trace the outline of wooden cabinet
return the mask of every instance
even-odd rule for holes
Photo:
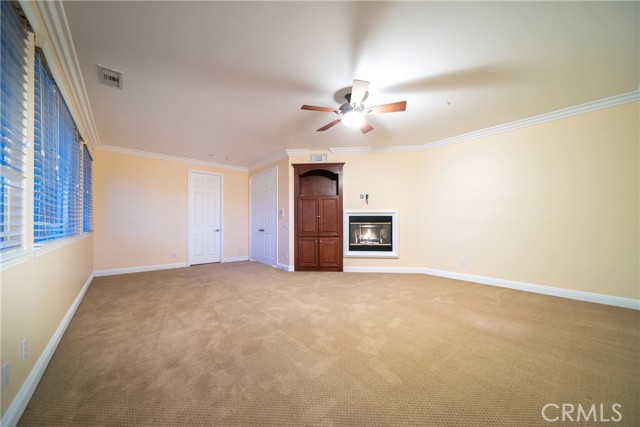
[[[344,163],[326,163],[322,164],[294,164],[295,224],[295,270],[300,271],[342,271],[343,267],[342,240],[342,172]]]

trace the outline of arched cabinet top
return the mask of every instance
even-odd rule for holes
[[[339,196],[342,192],[342,172],[344,163],[327,163],[319,164],[316,163],[312,164],[293,164],[294,170],[294,187],[296,196],[309,196],[313,197],[322,196]]]

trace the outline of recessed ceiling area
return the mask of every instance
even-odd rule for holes
[[[304,148],[315,150],[339,147],[383,147],[421,145],[639,89],[640,81],[639,2],[291,2],[65,1],[64,7],[101,145],[248,167],[287,149]],[[407,99],[406,112],[369,117],[375,131],[364,135],[358,130],[336,125],[329,133],[315,130],[337,117],[331,114],[299,110],[305,104],[337,108],[336,96],[355,79],[371,81],[367,105],[377,105]],[[100,84],[98,64],[122,72],[125,83],[121,90]]]

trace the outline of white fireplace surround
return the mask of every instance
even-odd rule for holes
[[[343,217],[343,251],[344,257],[357,258],[399,258],[399,243],[398,220],[398,210],[344,210]],[[355,251],[349,250],[349,238],[350,232],[349,227],[350,223],[349,219],[353,216],[370,216],[391,217],[392,251]]]

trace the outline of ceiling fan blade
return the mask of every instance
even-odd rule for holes
[[[360,126],[361,133],[365,134],[370,131],[374,129],[371,125],[365,122]]]
[[[337,109],[325,107],[312,106],[308,105],[304,105],[300,108],[303,110],[317,111],[326,112],[333,112],[337,113],[338,111]]]
[[[370,84],[369,82],[360,80],[356,80],[354,79],[351,93],[350,102],[351,105],[357,107],[361,104],[365,96],[367,91]]]
[[[341,121],[340,119],[336,119],[328,124],[316,130],[319,131],[325,131],[329,129],[337,124]]]
[[[371,107],[369,107],[365,110],[369,113],[381,113],[398,112],[406,110],[406,101],[402,101],[398,102]]]

